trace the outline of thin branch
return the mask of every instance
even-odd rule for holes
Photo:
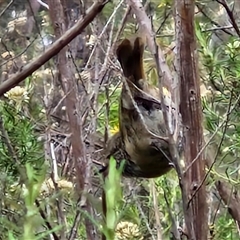
[[[121,0],[119,4],[118,4],[109,18],[107,22],[99,35],[90,55],[88,60],[85,66],[85,69],[87,69],[89,64],[90,64],[90,62],[97,47],[98,45],[99,47],[99,42],[103,35],[107,29],[108,26],[115,15],[117,11],[121,6],[123,2],[123,0]]]
[[[155,55],[157,50],[155,46],[155,42],[154,38],[155,38],[154,34],[152,30],[151,22],[147,15],[141,2],[137,0],[129,0],[126,2],[128,2],[136,16],[138,22],[140,26],[140,31],[142,35],[146,37],[148,45],[149,48],[153,56]],[[158,49],[158,55],[159,59],[158,60],[161,72],[164,77],[163,82],[163,86],[167,86],[168,89],[172,89],[173,79],[173,77],[169,68],[166,62],[163,51],[159,48]]]
[[[12,4],[13,4],[14,0],[11,0],[8,4],[2,11],[0,14],[0,19],[2,16]]]
[[[196,3],[196,5],[198,9],[200,12],[201,14],[202,12],[203,16],[207,18],[210,22],[212,24],[219,28],[222,28],[221,30],[224,30],[222,31],[229,35],[233,35],[230,31],[226,31],[228,30],[224,28],[223,29],[222,26],[213,20],[206,14],[204,10],[206,10],[198,3]]]
[[[231,21],[232,25],[236,32],[239,37],[240,37],[240,30],[236,21],[234,17],[233,12],[229,7],[227,2],[224,0],[215,0],[219,3],[224,7],[227,13],[227,14]]]
[[[68,239],[68,240],[72,240],[76,239],[79,226],[81,219],[81,214],[80,210],[77,210],[76,213],[73,224],[71,228],[70,233]]]
[[[47,9],[49,9],[49,8],[48,4],[47,4],[40,0],[37,0],[38,3]]]
[[[47,218],[47,217],[44,212],[40,206],[40,204],[38,200],[36,198],[35,203],[38,209],[40,214],[44,221],[49,231],[51,232],[50,235],[52,235],[53,239],[55,240],[59,240],[59,238],[53,230],[53,228]]]
[[[103,66],[101,70],[99,76],[100,74],[100,81],[102,80],[105,75],[106,71],[108,70],[107,66],[109,61],[111,61],[110,57],[109,57],[111,53],[115,50],[117,41],[121,33],[122,32],[126,22],[128,16],[130,12],[131,8],[132,7],[128,6],[123,17],[121,22],[120,23],[118,27],[118,30],[113,41],[113,43],[108,53],[108,50],[104,61],[105,65],[103,63]]]

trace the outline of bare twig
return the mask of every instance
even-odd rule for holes
[[[118,9],[119,9],[123,2],[123,0],[121,0],[113,11],[113,12],[109,18],[103,29],[97,38],[98,38],[94,45],[94,46],[90,55],[88,61],[85,66],[86,69],[90,63],[91,60],[96,49],[99,44],[99,40],[100,40],[107,29],[107,27],[110,23],[115,15]]]
[[[207,147],[222,127],[227,123],[229,116],[236,108],[240,101],[240,95],[239,95],[231,108],[229,105],[229,109],[225,115],[222,122],[219,125],[215,130],[212,135],[208,139],[196,156],[192,161],[192,163],[191,163],[186,167],[185,172],[189,171],[189,170],[192,166],[192,165],[206,149]],[[213,165],[215,162],[216,158],[213,159],[215,159]],[[212,164],[211,169],[213,166]]]
[[[52,162],[52,168],[53,182],[57,182],[59,179],[57,165],[57,160],[55,154],[54,143],[50,141],[50,147]]]
[[[146,214],[145,214],[141,204],[140,204],[139,200],[135,194],[133,196],[133,200],[135,203],[140,213],[141,217],[144,221],[144,223],[145,223],[150,235],[151,235],[151,239],[154,240],[156,240],[156,238],[152,228],[149,223],[149,221],[146,216]]]
[[[0,14],[0,17],[2,17],[2,16],[12,4],[13,4],[14,0],[11,0],[8,4],[2,11]]]
[[[82,117],[84,109],[83,108],[83,104],[85,103],[86,97],[83,93],[79,98],[77,85],[75,81],[73,81],[74,77],[74,66],[71,60],[67,55],[67,48],[63,48],[58,55],[59,70],[61,82],[62,87],[66,96],[66,105],[67,113],[69,121],[69,126],[71,133],[71,138],[72,150],[74,161],[74,165],[76,172],[76,188],[79,201],[78,200],[78,205],[83,211],[87,211],[88,215],[92,215],[92,211],[85,193],[89,192],[91,189],[90,172],[91,162],[87,156],[84,142]],[[66,21],[63,9],[63,5],[61,4],[60,0],[48,0],[50,16],[54,26],[54,31],[57,38],[61,38],[61,35],[64,35],[66,28]],[[94,227],[92,223],[89,218],[85,217],[85,227],[87,239],[95,239],[95,234]],[[101,10],[105,3],[101,2]],[[73,232],[76,225],[74,224],[72,231]],[[78,220],[74,223],[78,224]]]
[[[40,0],[37,0],[38,3],[43,6],[47,9],[49,9],[49,6],[47,4]]]
[[[77,210],[76,213],[72,227],[69,235],[68,240],[72,240],[76,239],[79,225],[81,220],[81,215],[80,210]]]
[[[122,20],[120,24],[119,25],[118,30],[113,41],[113,43],[109,49],[108,48],[107,53],[105,57],[104,63],[101,70],[99,74],[100,78],[100,81],[102,81],[103,77],[104,77],[106,72],[109,69],[107,68],[110,57],[110,55],[114,50],[116,46],[117,41],[124,27],[128,16],[130,12],[130,7],[128,6],[126,10]]]
[[[9,154],[15,162],[16,163],[16,167],[20,170],[21,163],[13,147],[7,131],[6,131],[4,126],[2,117],[0,117],[0,131],[2,134],[2,142],[5,143],[8,150]],[[21,172],[20,173],[21,175]]]
[[[219,3],[224,7],[227,13],[227,14],[231,21],[232,25],[236,32],[239,37],[240,37],[240,30],[236,21],[234,17],[233,11],[229,8],[228,3],[227,4],[226,0],[215,0]]]
[[[155,56],[157,50],[155,46],[154,34],[152,30],[151,22],[146,13],[143,7],[141,2],[137,0],[128,0],[128,2],[136,16],[137,20],[139,23],[140,27],[140,31],[143,36],[145,35],[145,36],[147,40],[148,46],[153,56]],[[163,82],[163,86],[166,86],[171,92],[173,81],[173,77],[169,68],[165,60],[164,54],[160,48],[158,48],[158,55],[159,59],[158,60],[161,72],[164,77]]]
[[[215,183],[216,187],[220,196],[223,201],[228,207],[228,211],[236,223],[238,230],[240,226],[240,210],[239,212],[240,197],[238,193],[234,191],[234,187],[222,180],[220,180]],[[230,100],[227,112],[223,122],[219,125],[222,127],[225,124],[222,138],[221,139],[214,157],[211,155],[211,151],[207,151],[206,163],[209,169],[207,174],[209,174],[215,163],[222,144],[227,129],[230,116],[232,112],[236,107],[239,103],[240,99],[239,95],[233,106],[231,108],[231,100]],[[219,127],[217,129],[219,132]]]
[[[203,16],[207,18],[210,22],[211,23],[217,27],[217,28],[221,28],[222,26],[213,20],[212,21],[211,17],[208,16],[204,10],[206,9],[204,8],[198,3],[196,3],[196,5],[198,9],[203,15]],[[222,32],[224,32],[229,35],[232,35],[232,33],[226,29],[224,28],[220,29],[224,31]]]
[[[59,240],[59,238],[53,230],[53,228],[48,220],[46,215],[44,211],[42,209],[38,200],[36,198],[35,203],[38,208],[39,212],[45,223],[49,231],[51,232],[50,235],[52,235],[53,239],[55,240]]]

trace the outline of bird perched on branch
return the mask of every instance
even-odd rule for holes
[[[162,109],[162,105],[160,101],[160,95],[158,89],[148,83],[145,78],[143,68],[143,63],[144,43],[142,38],[138,37],[133,41],[126,39],[121,42],[116,51],[117,58],[122,68],[125,79],[123,83],[119,106],[119,131],[108,141],[106,151],[106,158],[113,156],[119,164],[124,159],[125,163],[123,170],[123,176],[130,177],[152,178],[161,176],[167,172],[172,168],[171,155],[169,149],[169,144]],[[169,120],[173,126],[175,123],[175,109],[165,103]]]

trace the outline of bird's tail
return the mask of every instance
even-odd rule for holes
[[[141,88],[139,85],[139,80],[144,79],[145,79],[143,67],[143,62],[144,44],[143,39],[140,37],[136,37],[138,38],[135,38],[134,42],[132,42],[128,39],[124,39],[118,47],[116,52],[117,54],[118,61],[119,61],[123,70],[123,73],[125,77],[132,81],[137,86]]]

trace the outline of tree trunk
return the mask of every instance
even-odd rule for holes
[[[184,203],[184,213],[188,239],[201,240],[207,239],[207,214],[206,191],[205,183],[204,179],[205,175],[205,162],[201,151],[203,144],[202,111],[200,92],[200,82],[197,63],[198,64],[194,23],[194,12],[195,2],[192,0],[175,0],[175,9],[176,43],[177,47],[176,62],[177,73],[180,84],[180,112],[182,116],[184,131],[184,146],[185,170],[181,180],[181,185],[185,188],[188,201]]]

